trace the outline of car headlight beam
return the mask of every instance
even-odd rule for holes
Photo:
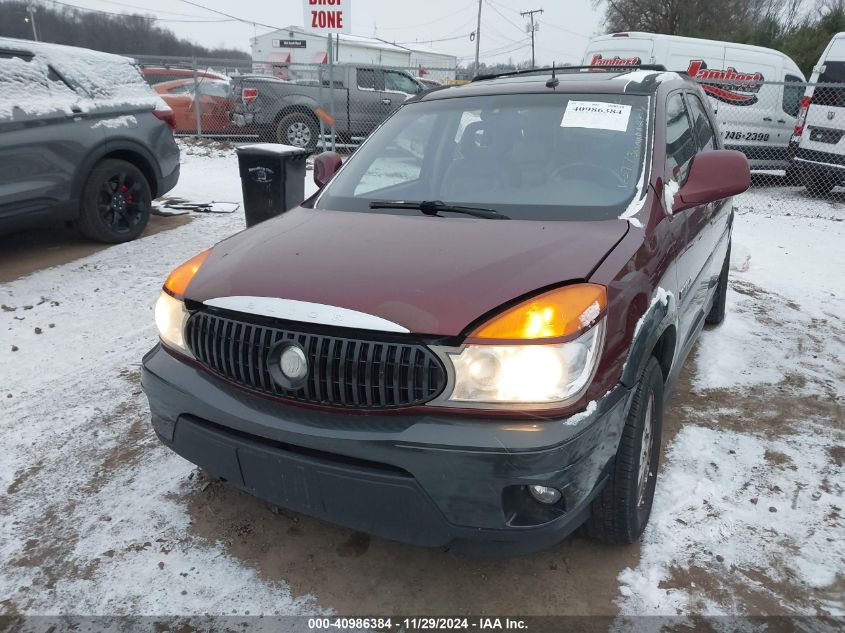
[[[187,321],[190,314],[186,309],[183,301],[174,297],[163,289],[155,306],[155,319],[162,342],[169,347],[188,355],[192,356],[184,341],[184,332]]]
[[[592,378],[597,364],[604,335],[604,318],[574,340],[553,344],[500,345],[468,344],[457,350],[444,351],[454,370],[454,379],[451,392],[446,399],[451,403],[470,405],[560,404],[579,396]]]

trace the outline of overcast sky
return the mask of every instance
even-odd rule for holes
[[[481,59],[488,62],[512,60],[516,62],[530,59],[530,37],[525,28],[527,20],[519,15],[520,11],[543,8],[544,13],[534,16],[541,26],[535,37],[537,62],[542,65],[554,61],[574,63],[580,61],[588,38],[600,32],[602,9],[594,10],[591,0],[484,0],[482,11]],[[478,0],[352,0],[351,33],[370,37],[375,34],[382,39],[404,43],[417,41],[430,48],[458,56],[461,63],[474,58],[475,45],[468,36],[476,27]],[[227,46],[249,51],[249,37],[271,30],[234,21],[218,21],[226,18],[181,0],[67,0],[67,4],[104,11],[152,14],[162,19],[159,24],[172,30],[178,35],[205,46]],[[224,12],[245,20],[281,27],[303,24],[303,0],[192,0],[204,7]]]

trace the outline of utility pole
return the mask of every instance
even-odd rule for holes
[[[542,14],[544,9],[536,9],[519,13],[522,17],[529,16],[530,20],[530,25],[529,27],[531,35],[532,54],[531,67],[533,70],[535,66],[535,47],[534,45],[535,31],[538,30],[539,24],[535,25],[534,18],[534,14],[537,13]]]
[[[27,8],[29,18],[27,19],[31,24],[33,33],[33,37],[34,41],[38,41],[38,37],[35,19],[35,7],[33,4],[29,4]]]
[[[479,70],[479,58],[480,38],[481,18],[482,4],[482,0],[479,0],[478,5],[478,9],[477,28],[475,34],[475,42],[476,46],[475,55],[475,75],[477,75]]]

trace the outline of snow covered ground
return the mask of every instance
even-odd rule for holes
[[[194,467],[158,445],[146,428],[126,425],[146,404],[139,382],[139,359],[157,340],[152,308],[168,271],[192,255],[244,227],[243,212],[228,215],[196,214],[188,225],[112,248],[81,260],[31,275],[0,287],[3,368],[0,455],[0,613],[75,614],[181,614],[204,613],[213,605],[217,613],[293,614],[320,611],[310,597],[293,600],[287,586],[260,581],[254,571],[232,560],[218,544],[185,536],[190,519],[183,504],[174,501],[186,490],[204,485],[193,477]],[[183,151],[183,174],[172,195],[196,201],[242,201],[235,153],[218,154],[212,149],[188,146]]]
[[[739,198],[733,245],[727,321],[704,332],[695,354],[691,401],[666,412],[681,417],[682,427],[668,449],[658,484],[651,521],[644,536],[639,566],[622,572],[619,604],[622,614],[733,614],[737,613],[845,615],[845,542],[842,538],[845,485],[845,276],[845,203],[810,199],[797,189],[758,189]]]
[[[208,487],[191,465],[159,445],[148,428],[138,369],[141,356],[154,344],[153,304],[167,272],[186,258],[244,227],[242,214],[194,214],[189,224],[0,285],[0,354],[3,360],[0,404],[0,614],[317,613],[327,609],[319,594],[294,595],[287,578],[268,578],[259,567],[233,555],[224,538],[198,537],[185,499]],[[797,190],[769,189],[741,197],[735,232],[728,320],[721,326],[706,331],[690,363],[689,379],[675,390],[667,415],[679,429],[667,447],[652,518],[637,563],[621,572],[616,605],[621,614],[764,613],[845,614],[845,548],[842,537],[845,381],[845,279],[845,203],[811,200]],[[185,144],[181,182],[172,195],[194,201],[241,201],[234,153]],[[349,567],[335,583],[357,583]],[[566,574],[593,575],[592,570],[566,566]],[[496,564],[506,574],[528,563]],[[425,592],[423,575],[413,583]],[[448,566],[448,556],[433,563]]]

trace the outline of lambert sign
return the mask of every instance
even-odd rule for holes
[[[351,21],[351,0],[303,0],[304,14],[304,27],[313,31],[327,33],[350,33]]]

